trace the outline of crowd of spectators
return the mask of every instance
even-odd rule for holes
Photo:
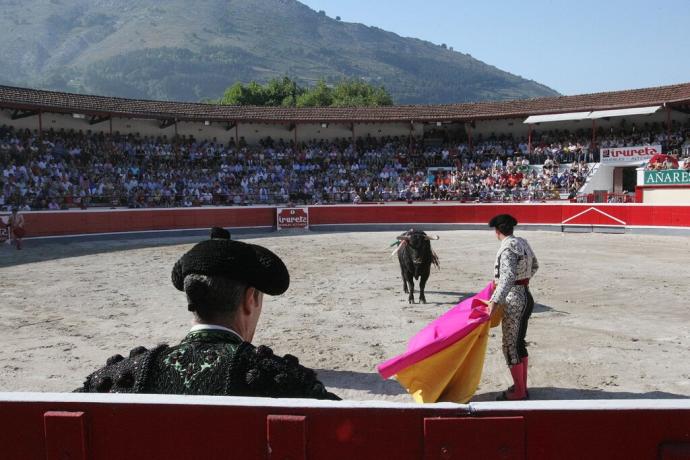
[[[401,200],[515,201],[557,199],[574,195],[584,183],[589,172],[589,163],[596,159],[581,133],[553,132],[533,136],[531,153],[526,139],[503,137],[477,138],[472,145],[462,140],[438,143],[406,138],[359,138],[353,146],[350,139],[312,141],[295,147],[294,143],[267,138],[255,146],[247,146],[241,138],[239,145],[182,138],[174,139],[66,131],[46,131],[40,136],[35,132],[3,126],[0,130],[0,208],[15,206],[25,209],[58,209],[95,206],[126,207],[154,207],[299,203],[342,203]],[[684,131],[671,136],[644,134],[639,137],[602,136],[601,146],[660,140],[679,149],[689,142]]]

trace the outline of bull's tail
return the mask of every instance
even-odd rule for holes
[[[438,257],[436,253],[432,249],[432,257],[431,262],[438,268],[436,269],[440,269],[440,265]]]

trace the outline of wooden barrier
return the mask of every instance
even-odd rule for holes
[[[536,204],[422,204],[404,205],[388,203],[376,205],[314,206],[309,207],[309,224],[313,227],[352,225],[415,224],[486,225],[490,218],[500,213],[511,213],[523,225],[560,226],[590,226],[635,228],[642,227],[690,228],[690,206],[659,206],[639,204],[576,204],[572,203]],[[216,226],[235,228],[259,228],[268,231],[275,229],[276,217],[276,207],[210,207],[205,208],[150,209],[132,210],[41,211],[24,213],[28,237],[191,229],[201,229]]]
[[[396,459],[688,459],[690,454],[690,400],[561,401],[479,403],[467,405],[370,402],[337,402],[260,398],[202,397],[162,395],[111,395],[0,393],[0,442],[3,458],[14,460],[101,459],[263,459]]]

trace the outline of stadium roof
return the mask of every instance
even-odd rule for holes
[[[233,106],[199,103],[140,100],[57,92],[4,86],[0,86],[0,107],[19,110],[85,114],[102,117],[112,116],[116,117],[186,121],[217,121],[269,123],[370,122],[402,122],[467,121],[491,119],[519,118],[535,115],[604,110],[613,110],[661,105],[675,105],[687,112],[690,104],[690,83],[622,91],[523,100],[437,105],[419,105],[355,108],[298,108]]]
[[[624,109],[620,109],[597,111],[593,111],[588,118],[593,119],[612,117],[626,116],[633,115],[648,115],[656,112],[661,109],[661,105],[655,105],[657,106],[643,107]]]
[[[585,111],[583,112],[572,112],[551,114],[539,115],[532,115],[525,119],[522,123],[528,124],[546,122],[566,121],[587,119],[592,112],[590,111]]]
[[[522,123],[529,124],[533,124],[545,122],[570,121],[572,120],[595,119],[636,115],[648,115],[656,112],[662,108],[661,104],[655,106],[605,110],[578,112],[571,112],[551,114],[541,115],[532,115],[526,118]]]

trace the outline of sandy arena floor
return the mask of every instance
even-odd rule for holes
[[[532,399],[666,398],[690,397],[690,310],[687,256],[690,252],[688,237],[524,232],[539,258],[542,269],[533,280],[532,290],[537,303],[527,335],[530,354],[529,382]],[[382,381],[375,370],[376,364],[403,351],[408,338],[463,297],[482,288],[490,278],[498,242],[490,231],[441,231],[440,240],[432,243],[441,260],[441,271],[433,269],[426,291],[428,304],[407,304],[397,262],[388,246],[397,232],[332,233],[253,237],[252,241],[269,247],[284,259],[293,277],[289,291],[279,298],[266,297],[255,343],[270,345],[278,354],[291,353],[316,370],[328,388],[347,399],[412,401],[395,380]],[[191,320],[183,296],[170,283],[170,271],[175,260],[199,238],[73,243],[27,243],[25,251],[15,251],[5,244],[0,249],[0,391],[70,391],[114,353],[125,354],[136,345],[152,346],[161,342],[175,343],[185,335]],[[474,400],[489,400],[512,383],[500,351],[500,331],[493,328],[482,381]]]

